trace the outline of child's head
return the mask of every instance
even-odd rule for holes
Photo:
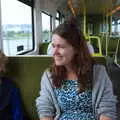
[[[8,61],[8,59],[2,51],[0,49],[0,74],[1,72],[5,73],[6,71],[6,65]]]

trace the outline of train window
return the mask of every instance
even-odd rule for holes
[[[101,22],[100,27],[100,33],[105,33],[107,29],[105,22],[103,25]]]
[[[3,49],[6,55],[15,55],[27,52],[31,50],[33,50],[33,38],[32,21],[32,8],[31,6],[17,0],[1,0],[1,7],[2,13],[1,11],[2,17],[2,33],[3,45]],[[22,46],[22,49],[19,49],[18,51],[19,46]]]
[[[112,33],[115,33],[115,21],[113,21],[112,24]]]
[[[43,38],[42,42],[49,42],[51,37],[51,28],[52,30],[51,25],[52,27],[51,22],[51,16],[43,12],[41,13],[42,17],[42,40]]]
[[[57,27],[60,23],[60,12],[58,11],[57,10],[55,22],[55,27]]]
[[[120,19],[112,21],[112,35],[116,36],[114,37],[120,36]]]
[[[118,20],[118,30],[120,36],[120,20]]]
[[[112,25],[116,24],[115,23],[115,21],[112,21]]]
[[[63,23],[65,21],[65,17],[62,15],[61,19],[61,23]]]
[[[59,24],[59,20],[56,19],[55,22],[55,26],[56,28]]]
[[[112,35],[115,37],[117,33],[117,22],[118,21],[114,20],[112,22]]]
[[[60,18],[60,14],[57,10],[56,17],[56,18]]]

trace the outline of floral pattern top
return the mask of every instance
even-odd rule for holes
[[[60,114],[59,120],[95,120],[95,117],[93,113],[92,104],[92,92],[91,90],[87,90],[81,93],[78,92],[77,87],[77,80],[64,80],[62,84],[62,87],[60,88],[55,88],[54,90],[56,97],[58,101],[59,106],[61,111],[61,116]]]

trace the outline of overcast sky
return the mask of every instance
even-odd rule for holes
[[[2,24],[32,24],[30,23],[31,21],[31,16],[30,7],[26,6],[28,5],[21,4],[23,3],[16,1],[18,0],[1,0],[1,5],[2,19]],[[27,16],[27,20],[26,18]]]
[[[2,18],[2,24],[31,24],[31,8],[28,6],[16,0],[1,0],[1,4]],[[48,29],[50,29],[50,19],[48,15],[42,14],[42,18],[43,30]]]

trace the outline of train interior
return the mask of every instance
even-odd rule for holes
[[[120,0],[43,0],[34,0],[34,6],[33,4],[34,12],[34,16],[35,14],[34,20],[35,24],[34,25],[34,38],[35,40],[34,45],[36,45],[33,52],[23,55],[9,56],[9,60],[7,76],[11,77],[16,84],[20,90],[20,91],[25,109],[27,119],[34,120],[38,119],[37,112],[36,114],[35,101],[36,98],[39,94],[40,84],[40,80],[41,76],[46,68],[49,67],[52,61],[52,56],[45,55],[47,54],[47,49],[48,45],[51,40],[46,41],[42,42],[39,40],[43,39],[39,36],[43,34],[39,32],[43,31],[42,30],[40,26],[42,26],[42,22],[38,22],[42,19],[39,14],[42,10],[43,11],[48,14],[51,13],[52,16],[54,16],[54,20],[58,20],[60,19],[56,17],[56,9],[64,19],[65,20],[69,19],[72,16],[76,17],[78,26],[82,29],[86,39],[92,44],[94,49],[94,53],[92,55],[96,60],[99,63],[105,65],[111,80],[112,80],[115,95],[117,96],[117,120],[120,120],[120,79],[120,24]],[[53,26],[51,27],[55,28],[55,22]],[[27,0],[18,0],[21,1],[27,1]],[[32,1],[33,0],[29,0],[28,1]],[[20,46],[18,47],[22,49]]]

